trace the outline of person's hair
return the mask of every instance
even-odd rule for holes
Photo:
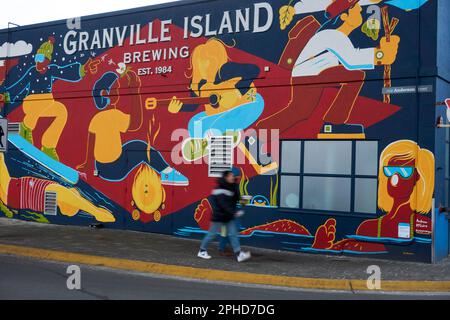
[[[399,140],[388,145],[383,151],[380,157],[379,166],[378,206],[383,212],[389,212],[392,208],[394,200],[388,193],[387,188],[388,178],[384,174],[383,168],[393,159],[398,160],[415,160],[415,167],[420,177],[415,186],[409,200],[410,205],[413,210],[419,213],[427,213],[431,210],[432,202],[432,197],[434,190],[434,156],[429,150],[420,148],[414,141],[406,140]]]
[[[165,192],[162,186],[160,178],[158,174],[152,169],[147,165],[143,164],[136,173],[132,187],[132,197],[138,209],[144,212],[149,214],[154,212],[159,209],[161,205],[164,201],[165,196]]]
[[[229,174],[233,174],[234,173],[230,170],[224,170],[219,178],[217,178],[217,183],[219,186],[223,186],[228,184],[228,181],[227,183],[226,179]]]
[[[233,174],[234,175],[233,171],[229,170],[226,170],[222,172],[222,178],[226,178],[229,174]]]
[[[199,86],[200,80],[205,80],[208,82],[214,82],[217,74],[225,63],[229,62],[226,46],[221,40],[214,38],[210,38],[207,42],[196,47],[192,53],[190,69],[192,73],[186,77],[191,78],[190,89],[198,95],[200,94]],[[200,71],[200,67],[205,61],[209,61],[210,65],[207,71],[206,77],[202,76]]]

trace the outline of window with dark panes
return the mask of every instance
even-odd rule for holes
[[[353,213],[376,214],[377,207],[378,142],[374,141],[318,140],[283,140],[281,145],[280,188],[279,195],[281,208],[292,209],[298,209],[310,211],[329,211]]]

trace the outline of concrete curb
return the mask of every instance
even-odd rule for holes
[[[104,257],[28,247],[0,244],[0,254],[8,254],[29,257],[46,260],[107,267],[117,269],[195,279],[217,281],[252,284],[286,287],[305,289],[338,290],[345,291],[375,291],[367,289],[366,280],[328,279],[292,277],[261,274],[255,274],[240,272],[207,269],[163,264],[150,262]],[[381,291],[394,292],[450,292],[450,281],[400,281],[384,280],[381,284]]]

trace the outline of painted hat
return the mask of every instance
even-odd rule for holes
[[[102,92],[106,91],[109,94],[114,83],[118,80],[119,76],[113,72],[105,72],[100,79],[96,81],[94,85],[93,92],[93,96],[96,107],[100,110],[105,109],[110,103],[110,98],[102,96]]]
[[[350,8],[360,1],[361,0],[334,0],[326,9],[326,15],[328,19],[333,19],[340,15],[341,13],[345,12]]]
[[[54,49],[54,44],[55,40],[54,37],[49,37],[48,40],[41,45],[37,52],[37,54],[42,54],[47,58],[45,59],[51,60]]]
[[[240,168],[234,167],[231,169],[231,173],[232,172],[234,176],[238,177],[241,176],[241,172]]]

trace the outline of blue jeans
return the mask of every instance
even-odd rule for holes
[[[212,222],[208,233],[204,238],[201,243],[200,250],[204,250],[206,251],[209,244],[211,242],[216,238],[217,234],[221,232],[221,227],[225,225],[227,232],[227,236],[233,249],[234,253],[238,253],[241,251],[240,244],[238,236],[238,232],[235,221],[233,220],[227,223]]]
[[[226,248],[229,243],[230,243],[229,238],[227,235],[226,237],[220,236],[219,239],[219,251],[225,251]],[[236,219],[234,220],[235,224],[238,234],[241,226],[238,219]]]

